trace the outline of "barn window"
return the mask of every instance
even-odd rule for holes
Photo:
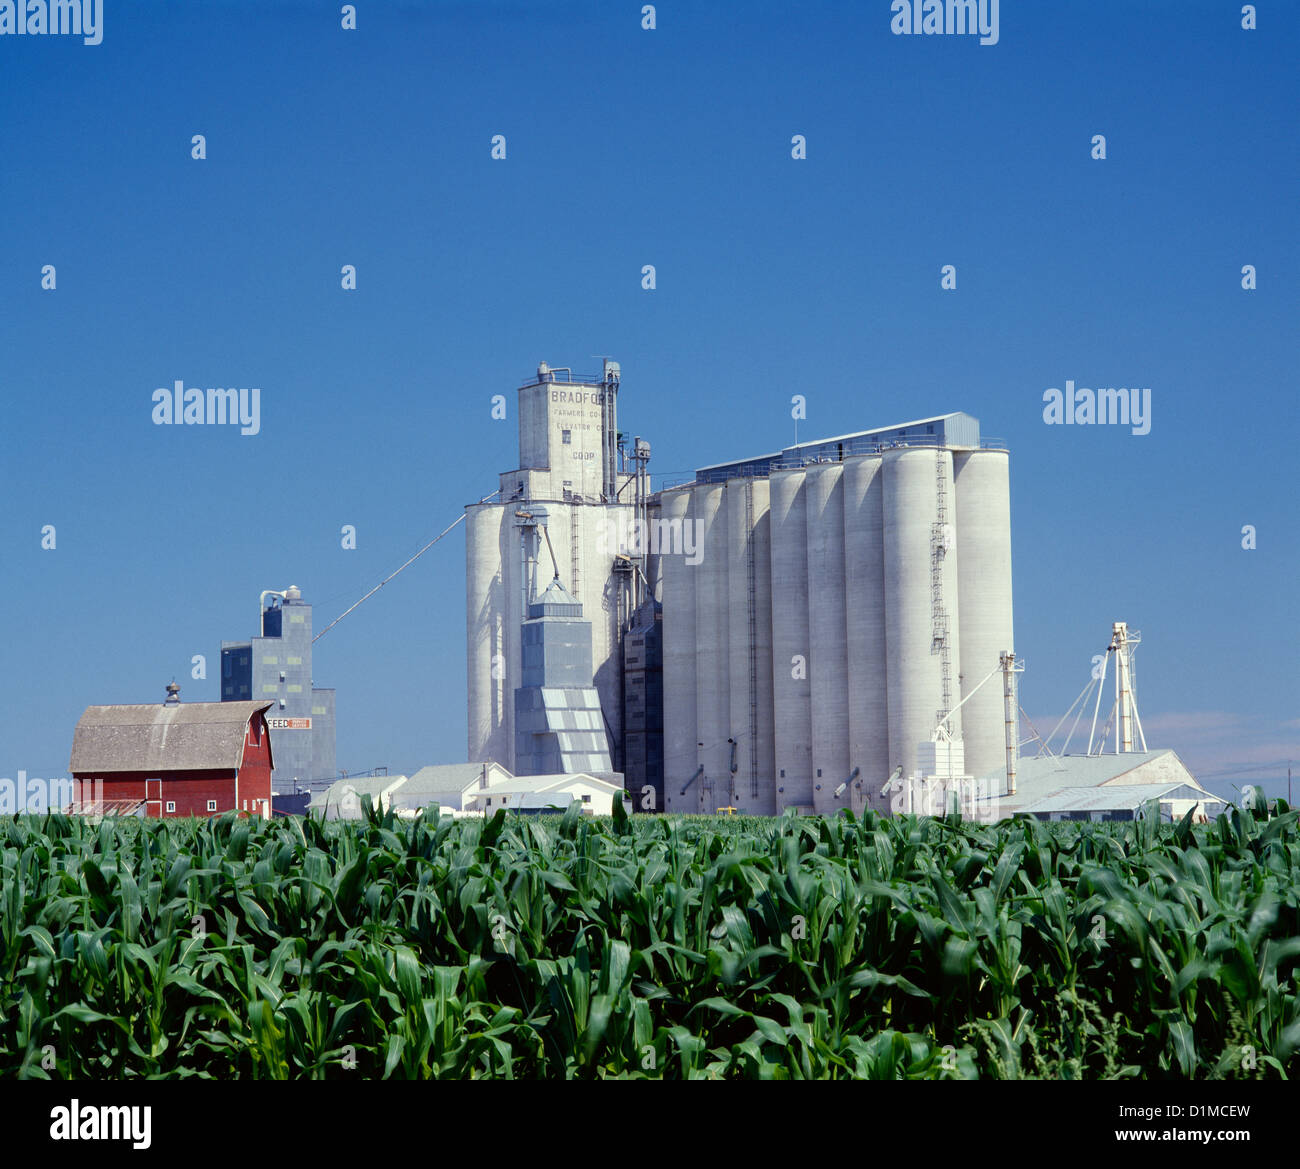
[[[166,812],[176,812],[176,805],[175,801],[166,801]]]
[[[213,799],[209,799],[207,802],[207,812],[215,812],[217,809],[217,802]]]

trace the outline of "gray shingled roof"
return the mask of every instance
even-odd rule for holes
[[[464,789],[480,779],[485,763],[464,763],[460,764],[427,765],[414,772],[398,794],[401,801],[426,798],[431,795],[454,794],[458,797]]]
[[[117,772],[147,771],[152,773],[213,769],[237,769],[242,763],[246,727],[254,714],[266,711],[274,704],[257,700],[197,703],[89,706],[84,712],[75,729],[69,770],[74,774],[100,775]]]

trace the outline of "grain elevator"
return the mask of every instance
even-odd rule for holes
[[[468,506],[467,548],[469,756],[528,774],[545,733],[554,750],[601,761],[596,730],[604,729],[611,769],[623,773],[637,810],[776,814],[788,807],[830,814],[841,808],[892,810],[887,781],[937,772],[980,777],[1002,766],[1008,749],[1003,686],[989,680],[1013,648],[1008,451],[982,437],[975,417],[954,413],[787,447],[772,454],[699,468],[691,482],[648,492],[649,443],[625,440],[616,427],[620,368],[608,361],[601,376],[583,377],[545,366],[519,390],[519,469],[501,476],[498,498]],[[541,685],[525,696],[521,645],[545,589],[565,589],[565,651],[572,666],[587,661],[573,639],[590,622],[591,666],[568,670],[569,690]]]
[[[467,507],[467,597],[468,757],[471,761],[495,760],[516,775],[536,774],[544,759],[566,758],[576,770],[624,770],[624,692],[622,632],[655,606],[647,585],[653,567],[627,543],[647,505],[649,444],[637,437],[629,444],[616,426],[620,367],[607,359],[600,375],[583,375],[542,363],[536,376],[518,389],[519,467],[501,475],[495,496]],[[563,617],[568,686],[539,684],[525,658]],[[576,681],[577,662],[590,659],[590,677]],[[590,650],[580,649],[574,638],[589,628]],[[557,582],[564,595],[542,595]]]

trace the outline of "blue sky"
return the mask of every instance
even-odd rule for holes
[[[354,33],[332,3],[105,3],[103,44],[62,37],[0,37],[0,350],[4,663],[0,676],[0,775],[65,775],[73,726],[88,703],[157,701],[174,675],[188,700],[217,699],[219,641],[254,634],[258,591],[299,584],[322,627],[493,486],[517,460],[513,389],[543,361],[582,369],[607,353],[623,363],[620,426],[653,442],[656,480],[791,442],[790,396],[807,396],[806,439],[961,409],[1011,446],[1015,612],[1024,708],[1045,732],[1080,690],[1115,618],[1143,630],[1138,692],[1149,741],[1177,749],[1199,775],[1279,779],[1299,749],[1295,434],[1299,172],[1295,144],[1300,5],[1261,3],[1258,31],[1241,30],[1239,3],[1001,3],[999,40],[890,34],[890,3],[660,3],[655,31],[642,30],[639,3],[361,3]],[[338,687],[338,766],[403,770],[465,756],[464,539],[459,529],[316,644],[315,683]],[[180,378],[189,386],[259,386],[262,431],[152,425],[152,392]],[[1152,431],[1043,424],[1043,392],[1070,379],[1079,385],[1151,387]],[[495,393],[510,399],[509,421],[489,417]],[[208,655],[208,679],[190,679],[192,654]],[[357,266],[357,291],[340,289],[342,265]],[[943,264],[957,268],[956,291],[939,288]],[[1242,265],[1256,265],[1258,289],[1242,290]],[[492,135],[506,135],[507,159],[490,158]],[[1090,158],[1092,135],[1106,135],[1107,159]],[[807,159],[791,159],[793,134],[807,136]],[[192,135],[206,135],[207,159],[191,159]],[[340,547],[342,525],[356,525],[357,549]],[[641,289],[642,265],[656,266],[657,289]]]

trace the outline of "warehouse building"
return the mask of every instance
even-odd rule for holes
[[[231,811],[271,816],[273,754],[266,718],[271,703],[252,701],[180,703],[178,685],[171,683],[166,702],[159,704],[89,706],[75,728],[70,764],[75,790],[74,812],[94,815],[133,814],[157,817],[205,816]]]
[[[303,601],[301,591],[294,585],[283,591],[264,590],[259,597],[260,634],[245,642],[223,641],[221,647],[221,701],[263,700],[274,707],[267,720],[273,740],[276,762],[275,787],[286,794],[335,780],[335,689],[314,686],[312,648],[312,605]]]
[[[1164,822],[1179,822],[1190,810],[1194,822],[1205,823],[1227,806],[1225,801],[1192,784],[1127,784],[1110,787],[1068,787],[1021,810],[1043,821],[1132,821],[1151,815]]]
[[[1173,749],[1127,750],[1078,755],[1045,753],[1017,761],[1015,792],[1006,792],[1005,772],[996,769],[985,776],[987,810],[977,812],[981,819],[996,821],[1022,812],[1043,819],[1133,819],[1133,813],[1151,799],[1158,801],[1163,819],[1180,818],[1192,805],[1198,805],[1198,816],[1217,815],[1227,804],[1203,788]]]
[[[501,809],[526,813],[564,811],[577,799],[590,814],[611,815],[614,800],[624,798],[621,776],[612,773],[594,774],[585,772],[514,776],[496,763],[437,765],[422,768],[411,776],[343,778],[313,798],[310,810],[331,819],[360,819],[363,815],[363,797],[368,795],[374,808],[410,818],[421,811],[442,811],[467,815],[490,815]]]

